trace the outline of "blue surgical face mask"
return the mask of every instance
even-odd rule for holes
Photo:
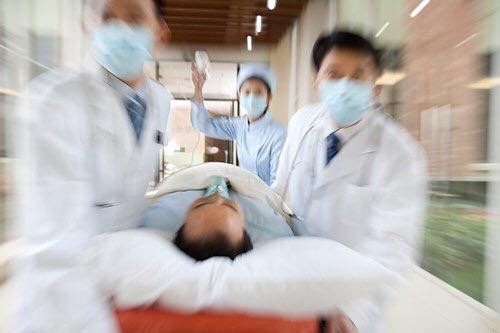
[[[369,83],[353,81],[345,78],[340,80],[325,80],[320,85],[321,102],[337,125],[341,127],[346,127],[354,124],[360,120],[366,112],[370,109],[372,96],[373,84]]]
[[[259,118],[265,111],[267,107],[267,95],[258,95],[250,94],[248,95],[240,95],[240,101],[241,105],[247,112],[249,118],[253,120]]]
[[[150,30],[144,26],[140,25],[129,25],[119,20],[112,20],[95,29],[91,37],[91,45],[92,51],[98,62],[111,73],[122,79],[134,78],[142,74],[145,61],[152,59],[151,54],[153,43],[153,36]]]

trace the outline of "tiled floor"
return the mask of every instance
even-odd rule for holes
[[[485,333],[498,332],[499,324],[498,315],[488,308],[426,272],[418,268],[408,276],[408,282],[395,300],[389,307],[386,318],[386,332],[397,333],[419,333],[423,332],[450,333]]]

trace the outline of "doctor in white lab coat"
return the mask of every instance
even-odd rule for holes
[[[394,271],[401,272],[410,267],[418,254],[426,193],[426,169],[424,156],[420,148],[408,133],[392,119],[385,115],[375,101],[375,81],[380,72],[380,61],[371,43],[361,36],[345,31],[335,31],[330,34],[321,36],[317,41],[313,51],[313,59],[317,72],[315,84],[321,96],[321,103],[307,106],[297,111],[290,121],[287,140],[281,155],[277,178],[274,187],[286,200],[296,215],[295,231],[301,234],[331,238],[374,259]],[[330,322],[331,332],[376,332],[380,330],[379,320],[384,299],[389,295],[384,286],[376,298],[356,302],[347,307]]]
[[[152,0],[91,0],[86,3],[87,27],[94,61],[81,71],[72,72],[59,70],[43,75],[32,82],[21,102],[20,115],[22,123],[18,149],[23,169],[18,230],[26,245],[26,251],[15,264],[12,281],[14,289],[9,305],[14,312],[9,323],[9,332],[72,332],[113,332],[117,330],[109,303],[101,296],[84,264],[82,255],[94,236],[100,233],[134,227],[147,204],[144,195],[157,173],[159,152],[162,148],[170,105],[171,95],[164,87],[144,76],[143,67],[159,38],[162,28],[158,10]]]

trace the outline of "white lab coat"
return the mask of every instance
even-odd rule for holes
[[[407,132],[394,121],[378,110],[372,110],[366,116],[360,129],[344,144],[339,152],[326,168],[317,168],[317,162],[325,160],[326,150],[319,149],[324,137],[319,129],[321,122],[329,121],[329,115],[321,105],[310,105],[298,111],[290,121],[286,143],[282,152],[276,181],[273,186],[277,192],[281,193],[301,222],[297,222],[296,231],[303,234],[330,238],[375,259],[389,268],[401,272],[412,265],[419,250],[422,222],[425,209],[426,185],[426,168],[424,154]],[[377,330],[382,301],[388,293],[381,290],[380,297],[359,302],[344,310],[362,332],[373,332]]]
[[[92,69],[78,72],[58,71],[42,75],[31,83],[18,111],[21,118],[18,145],[22,170],[20,188],[19,232],[27,243],[27,252],[16,262],[12,282],[15,294],[9,302],[15,312],[9,332],[96,332],[112,332],[117,329],[106,299],[102,298],[85,266],[81,265],[82,254],[94,236],[104,232],[126,229],[135,226],[146,204],[145,193],[157,171],[159,151],[162,147],[160,138],[166,131],[171,95],[165,88],[148,79],[145,88],[147,111],[139,145],[136,141],[135,133],[119,94],[105,82],[105,74],[96,64]]]

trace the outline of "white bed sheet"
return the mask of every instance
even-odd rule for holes
[[[399,277],[374,261],[338,243],[325,239],[298,237],[284,238],[270,242],[232,261],[226,258],[214,258],[201,262],[195,262],[157,234],[144,230],[130,230],[101,236],[89,250],[86,263],[105,294],[114,300],[118,308],[131,308],[156,303],[171,309],[192,312],[208,309],[222,311],[242,311],[250,313],[306,317],[329,313],[337,308],[342,308],[359,298],[370,296],[383,284],[390,284]]]

